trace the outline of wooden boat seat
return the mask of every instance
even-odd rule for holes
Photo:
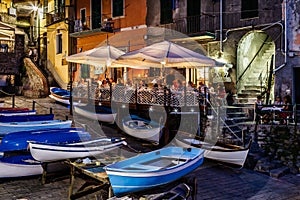
[[[150,165],[146,165],[135,163],[137,164],[133,164],[127,167],[128,168],[140,169],[147,170],[159,170],[163,168],[163,167],[154,166]]]
[[[191,157],[180,156],[182,155],[179,155],[175,156],[162,156],[162,158],[163,158],[179,161],[183,161],[184,162],[189,160],[190,158]]]

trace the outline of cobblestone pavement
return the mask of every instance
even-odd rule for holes
[[[272,178],[263,174],[247,169],[234,169],[209,161],[205,161],[203,165],[193,172],[185,177],[191,179],[196,178],[197,182],[196,199],[221,199],[233,199],[244,200],[242,199],[261,200],[271,199],[274,200],[284,200],[288,199],[295,200],[300,199],[300,176],[289,174],[277,179]],[[57,179],[52,179],[46,184],[42,185],[40,176],[18,179],[10,179],[0,180],[0,199],[25,199],[29,200],[52,199],[68,199],[69,179],[67,175]],[[36,99],[36,108],[39,114],[49,112],[51,106],[56,119],[64,119],[67,115],[69,119],[73,119],[73,116],[69,115],[69,111],[67,107],[57,104],[49,98],[44,98],[40,99]],[[116,136],[119,134],[113,126],[102,126],[102,130],[96,130],[97,134],[107,134]],[[17,107],[31,107],[33,99],[25,99],[17,96],[15,101]],[[88,127],[94,128],[99,124],[88,120],[77,117],[75,119],[81,123],[86,123]],[[79,188],[84,181],[78,178],[75,182],[75,189]],[[10,106],[11,98],[5,98],[5,106]],[[129,137],[130,144],[139,144],[134,139]],[[94,199],[93,194],[80,199]],[[140,148],[147,148],[147,145],[140,145]]]

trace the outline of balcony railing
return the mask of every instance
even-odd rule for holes
[[[160,27],[161,27],[177,31],[188,35],[199,34],[207,32],[214,32],[220,29],[220,16],[217,12],[216,15],[203,13],[202,15],[184,17],[184,18],[175,19],[173,23],[165,24],[161,24]],[[222,23],[223,29],[228,29],[240,27],[253,26],[264,24],[273,23],[281,20],[281,10],[275,11],[277,10],[265,10],[262,12],[260,12],[258,17],[254,18],[245,19],[241,19],[241,12],[233,13],[227,13],[222,16]]]
[[[65,19],[65,14],[64,12],[60,12],[56,13],[53,11],[52,12],[46,13],[46,21],[47,25],[53,24],[53,23],[61,21]]]
[[[97,16],[95,17],[89,16],[85,16],[87,17],[83,20],[84,19],[79,19],[75,20],[74,28],[74,32],[80,32],[90,30],[102,28],[101,17]]]
[[[177,31],[182,33],[187,34],[203,33],[207,31],[213,32],[215,31],[217,27],[215,21],[216,21],[216,17],[211,15],[200,15],[196,16],[191,16],[183,18],[176,19],[173,23],[159,25],[161,27]]]
[[[12,16],[7,13],[0,12],[0,21],[8,24],[16,24],[17,20],[17,17],[16,16]]]

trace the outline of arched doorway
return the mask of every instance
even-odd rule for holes
[[[272,73],[270,73],[270,70],[274,69],[275,44],[271,37],[264,32],[260,31],[251,31],[244,35],[240,41],[238,45],[237,54],[237,92],[239,98],[246,98],[249,100],[254,100],[256,96],[260,94],[265,95],[265,99],[269,100],[273,98],[273,89]],[[267,93],[268,90],[272,93]]]

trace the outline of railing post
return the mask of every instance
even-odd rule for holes
[[[219,133],[220,129],[220,107],[218,104],[217,111],[217,130]]]
[[[187,90],[185,85],[184,88],[184,106],[187,106]]]
[[[110,100],[112,103],[112,83],[109,84],[110,90]]]
[[[88,102],[90,102],[90,83],[91,82],[87,81],[87,86],[88,98]]]
[[[15,95],[12,95],[12,106],[14,109],[15,105]]]
[[[242,146],[245,147],[245,129],[243,129],[242,132]]]
[[[34,100],[33,99],[32,110],[35,110],[35,107],[36,101]]]

